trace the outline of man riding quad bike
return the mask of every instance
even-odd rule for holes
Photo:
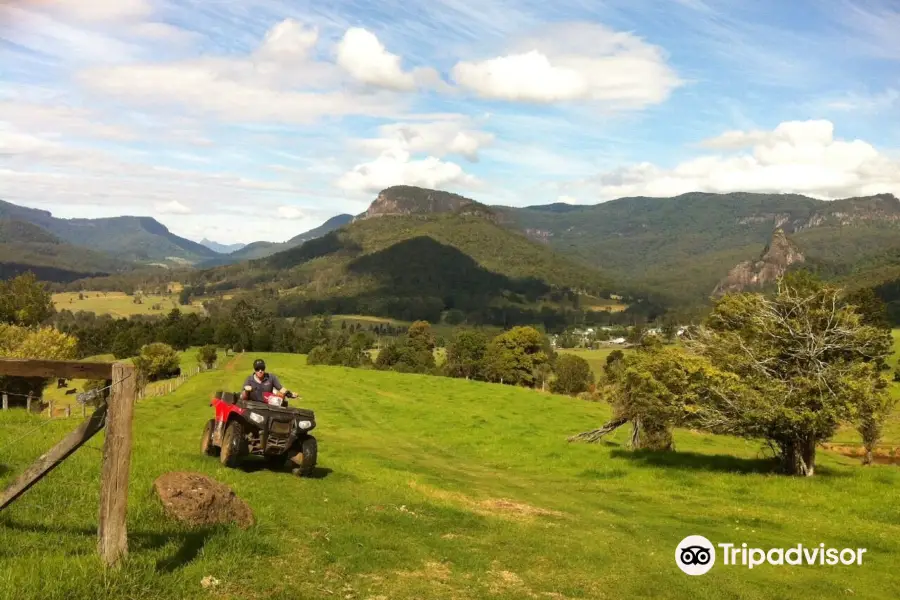
[[[263,456],[272,467],[281,467],[290,460],[292,472],[300,476],[311,475],[317,462],[317,440],[308,433],[316,427],[314,411],[298,408],[288,407],[286,398],[298,398],[293,393],[281,387],[276,377],[267,378],[264,362],[259,369],[260,360],[255,365],[255,374],[249,377],[241,393],[217,391],[209,404],[215,408],[215,418],[208,421],[204,429],[201,447],[202,452],[210,457],[218,455],[222,464],[234,468],[247,455]],[[274,387],[264,390],[272,383],[279,386]]]

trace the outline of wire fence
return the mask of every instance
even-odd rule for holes
[[[108,386],[98,389],[86,390],[78,394],[74,389],[66,394],[75,393],[75,403],[43,398],[32,393],[24,394],[0,389],[0,410],[6,411],[11,409],[24,408],[27,412],[41,415],[53,420],[75,417],[85,418],[92,413],[95,407],[112,386]],[[202,364],[188,370],[182,370],[181,374],[174,378],[145,383],[136,390],[135,400],[139,401],[144,399],[164,396],[172,393],[191,378],[200,373],[219,368],[217,362],[210,367]],[[18,398],[18,402],[13,401]]]

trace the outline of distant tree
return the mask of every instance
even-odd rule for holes
[[[136,355],[140,347],[139,343],[135,336],[134,328],[130,327],[117,333],[110,349],[116,359],[122,359],[131,357]]]
[[[574,395],[587,391],[594,381],[594,377],[589,364],[585,359],[574,354],[562,354],[556,361],[555,368],[556,378],[551,382],[550,389],[555,393]]]
[[[432,352],[436,345],[436,341],[430,325],[427,321],[420,320],[412,323],[409,327],[407,333],[407,337],[411,346],[416,350]]]
[[[535,328],[526,326],[518,326],[496,336],[489,343],[484,356],[485,374],[490,381],[501,381],[509,384],[530,386],[534,385],[534,376],[535,370],[540,364],[549,362],[550,358],[545,347],[547,343],[545,336]]]
[[[446,360],[443,366],[445,373],[452,377],[479,379],[484,378],[484,357],[489,340],[488,336],[481,331],[470,329],[464,329],[457,332],[453,339],[447,346]]]
[[[43,284],[39,282],[34,274],[30,271],[7,281],[0,281],[0,322],[29,327],[38,325],[45,322],[55,311],[52,296]]]
[[[626,341],[629,343],[634,344],[640,343],[641,340],[644,336],[644,328],[641,324],[637,324],[631,328],[626,337]]]
[[[451,309],[444,312],[443,319],[445,323],[452,326],[456,326],[461,324],[465,321],[466,315],[462,310],[456,309]]]
[[[217,349],[215,345],[209,344],[210,345],[205,345],[200,348],[197,353],[197,361],[208,369],[211,369],[216,362],[218,357],[217,353]]]
[[[139,356],[134,359],[134,363],[138,376],[138,381],[141,386],[148,381],[167,378],[177,375],[180,371],[180,359],[175,349],[165,343],[155,342],[142,347]]]
[[[191,301],[192,293],[192,288],[188,287],[183,287],[179,293],[179,304],[184,305],[190,305]]]
[[[24,358],[54,360],[67,360],[75,358],[79,341],[72,336],[51,327],[32,328],[0,323],[0,357],[11,358]],[[0,388],[17,395],[11,397],[11,402],[25,404],[23,396],[32,392],[35,397],[40,397],[49,380],[42,377],[22,377],[0,376]]]
[[[604,374],[609,380],[615,380],[622,368],[623,361],[625,356],[623,350],[615,349],[607,355],[603,368]]]

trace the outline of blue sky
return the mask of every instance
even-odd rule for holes
[[[887,192],[900,195],[900,4],[892,0],[568,0],[560,2],[467,0],[294,2],[278,0],[11,0],[0,6],[0,199],[49,210],[61,217],[153,215],[179,235],[223,241],[285,240],[341,212],[361,213],[384,186],[405,183],[454,191],[485,202],[520,206],[561,201],[590,204],[631,195],[671,196],[693,190],[799,192],[824,199]]]

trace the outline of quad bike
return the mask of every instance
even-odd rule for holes
[[[203,432],[201,451],[208,456],[218,456],[223,465],[234,469],[245,456],[252,455],[264,457],[271,467],[280,468],[290,461],[292,472],[299,476],[308,476],[313,472],[317,459],[317,440],[308,433],[316,427],[314,411],[287,406],[287,401],[278,393],[263,393],[262,402],[250,395],[248,387],[239,393],[217,391],[209,404],[215,408],[215,418],[208,421]],[[297,398],[290,391],[284,397]]]

